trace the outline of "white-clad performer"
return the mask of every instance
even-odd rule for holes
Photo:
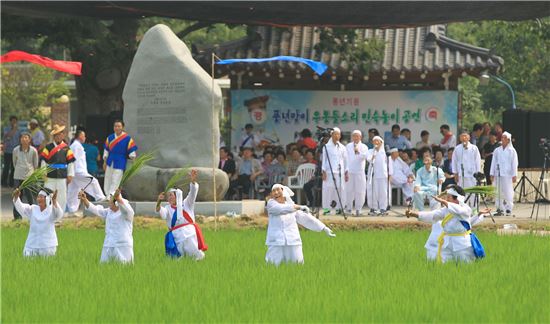
[[[346,145],[349,176],[349,180],[346,184],[346,203],[347,213],[351,214],[353,206],[355,211],[356,216],[359,216],[365,202],[366,194],[366,180],[365,169],[368,152],[368,147],[361,141],[362,137],[362,133],[358,130],[354,130],[351,135],[352,141]]]
[[[433,222],[431,232],[427,241],[426,242],[425,246],[427,258],[430,261],[436,261],[438,253],[438,239],[443,231],[443,229],[441,225],[442,221]],[[489,215],[491,211],[490,209],[480,210],[478,215],[472,217],[470,221],[472,227],[480,223],[484,220],[485,215]]]
[[[392,173],[393,173],[392,164],[386,154],[384,147],[384,142],[380,136],[374,136],[373,141],[374,147],[369,150],[367,159],[369,163],[368,171],[367,194],[368,205],[370,209],[370,215],[381,215],[385,214],[389,205],[389,198],[390,192],[389,183]]]
[[[267,231],[266,244],[268,248],[265,258],[266,262],[277,265],[283,262],[298,263],[304,263],[302,248],[302,242],[297,223],[308,229],[319,232],[324,231],[328,236],[333,237],[337,236],[329,228],[320,221],[311,215],[307,206],[295,205],[291,197],[295,194],[289,188],[280,184],[276,184],[272,186],[271,197],[268,201],[266,207],[269,219]]]
[[[393,148],[389,150],[393,171],[391,178],[391,182],[392,186],[396,187],[401,189],[407,205],[411,204],[413,193],[413,189],[414,175],[411,169],[408,164],[403,161],[399,155],[399,152],[397,148]]]
[[[470,262],[477,258],[472,245],[471,218],[472,210],[465,202],[464,191],[460,186],[452,185],[446,190],[447,194],[446,200],[438,197],[434,197],[438,202],[442,204],[442,208],[431,211],[419,212],[411,211],[407,211],[407,216],[416,217],[421,221],[429,223],[435,223],[441,220],[441,226],[443,230],[439,235],[437,239],[438,244],[436,257],[439,262],[457,261]]]
[[[169,231],[165,237],[165,250],[167,255],[176,258],[183,256],[190,257],[198,261],[204,259],[205,255],[204,251],[208,249],[207,245],[205,244],[201,229],[195,222],[194,206],[198,192],[199,186],[197,182],[198,171],[194,169],[190,171],[190,188],[187,197],[183,200],[183,192],[179,189],[171,188],[168,193],[160,193],[158,197],[156,209],[157,213],[159,213],[161,218],[166,220]],[[165,195],[169,205],[162,207],[160,206],[160,202],[165,199]]]
[[[133,239],[132,235],[134,212],[128,200],[124,199],[120,193],[120,189],[117,189],[111,199],[109,199],[109,209],[89,202],[84,191],[80,191],[79,197],[88,211],[95,215],[105,219],[105,237],[102,251],[100,259],[101,264],[112,260],[121,263],[133,263],[134,256],[133,249]]]
[[[75,174],[71,182],[69,183],[67,193],[67,210],[69,213],[73,213],[77,211],[80,203],[78,197],[79,193],[82,189],[97,201],[105,200],[105,196],[97,179],[88,173],[86,158],[86,154],[82,143],[85,143],[86,139],[86,133],[82,130],[78,130],[75,135],[75,138],[70,147],[73,153],[75,160],[74,164]]]
[[[342,205],[346,203],[345,190],[345,184],[348,180],[348,171],[347,154],[345,146],[339,142],[341,136],[341,132],[339,128],[334,128],[331,135],[331,138],[324,147],[322,155],[322,178],[323,182],[322,187],[322,206],[326,213],[330,210],[331,216],[336,214],[335,208],[342,209],[338,196],[339,193]]]
[[[476,181],[474,174],[482,172],[481,165],[481,158],[477,146],[470,143],[470,135],[466,132],[462,132],[460,135],[460,144],[455,147],[452,158],[452,169],[454,173],[456,184],[463,188],[468,188],[476,185]],[[472,207],[475,207],[475,200],[473,197],[468,200],[468,204]]]
[[[515,183],[517,179],[518,158],[517,153],[511,142],[512,136],[509,132],[504,132],[502,135],[502,145],[494,150],[490,171],[491,180],[495,184],[497,192],[495,204],[496,202],[497,213],[501,213],[505,209],[507,217],[512,214],[514,193],[513,183]]]
[[[24,257],[43,256],[54,256],[56,253],[58,242],[55,229],[55,222],[60,220],[63,216],[63,211],[57,201],[57,189],[52,195],[44,190],[39,191],[37,198],[37,205],[30,205],[21,202],[19,189],[16,189],[13,194],[13,201],[16,209],[24,219],[28,219],[30,223],[29,231],[23,252]]]

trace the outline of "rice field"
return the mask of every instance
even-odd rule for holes
[[[164,231],[149,229],[135,229],[134,234],[135,265],[123,266],[116,264],[100,265],[99,260],[104,234],[101,229],[58,229],[59,245],[56,258],[28,260],[22,258],[22,250],[28,231],[23,228],[3,228],[1,234],[1,285],[1,319],[2,323],[19,322],[550,322],[550,241],[545,237],[524,236],[502,237],[492,232],[478,232],[488,254],[487,259],[471,264],[436,264],[425,261],[424,244],[429,232],[400,230],[340,231],[333,240],[321,233],[303,232],[305,264],[275,267],[264,264],[265,245],[265,230],[238,230],[204,231],[209,248],[206,259],[201,262],[166,259],[163,246]]]

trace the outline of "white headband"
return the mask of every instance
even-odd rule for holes
[[[337,127],[334,127],[333,130],[333,132],[337,132],[341,134],[341,130]]]
[[[374,137],[373,137],[372,141],[377,140],[382,141],[380,142],[384,143],[384,141],[380,136],[376,136]]]
[[[506,131],[506,132],[503,133],[502,136],[508,138],[510,141],[512,137],[512,133],[511,135],[510,133]]]
[[[49,206],[51,203],[51,195],[45,191],[44,190],[40,190],[38,194],[39,195],[44,196],[46,200],[46,206]]]
[[[359,130],[354,130],[352,133],[352,135],[357,134],[361,136],[362,136],[362,132]]]
[[[278,188],[282,189],[283,193],[283,197],[284,197],[287,203],[295,204],[291,198],[293,195],[294,197],[294,192],[288,187],[281,184],[274,184],[272,187],[272,191],[277,188]]]
[[[457,201],[458,200],[460,204],[464,204],[465,198],[465,196],[461,195],[453,188],[450,188],[446,190],[447,192],[447,194],[457,197]]]
[[[398,149],[394,147],[395,148],[393,148],[388,151],[389,153],[398,152]]]

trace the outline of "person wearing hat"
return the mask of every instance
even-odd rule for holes
[[[453,153],[452,162],[452,168],[455,178],[455,182],[463,188],[467,188],[476,186],[476,181],[474,174],[481,172],[481,159],[478,147],[470,143],[470,136],[467,131],[463,131],[459,136],[461,144],[457,145]],[[469,199],[468,203],[471,207],[475,207],[475,199]]]
[[[389,182],[393,173],[393,167],[386,154],[383,139],[379,136],[375,136],[373,139],[374,148],[369,150],[367,159],[369,163],[367,191],[367,199],[370,210],[369,215],[376,216],[386,214],[389,203],[390,190],[389,186]]]
[[[444,172],[439,168],[432,165],[433,160],[430,155],[425,155],[423,161],[425,166],[418,170],[416,176],[414,183],[414,191],[413,200],[415,208],[421,211],[424,209],[424,200],[428,198],[430,209],[434,209],[438,207],[437,200],[433,198],[433,196],[439,194],[443,182],[445,178]]]
[[[494,150],[490,170],[491,180],[495,185],[497,190],[496,195],[497,198],[495,202],[497,210],[497,214],[501,214],[504,209],[507,217],[512,214],[513,206],[514,190],[513,183],[515,183],[517,179],[518,158],[517,153],[511,142],[513,136],[508,132],[504,132],[501,137],[502,145]]]
[[[40,190],[37,196],[37,205],[22,203],[20,199],[20,192],[17,188],[13,193],[13,200],[15,208],[24,219],[28,219],[30,223],[29,231],[23,252],[23,257],[46,256],[54,256],[56,253],[58,242],[55,229],[55,223],[63,217],[63,211],[58,202],[58,190],[54,191],[53,196],[48,189],[44,189]]]
[[[331,229],[316,218],[311,215],[307,206],[296,205],[291,198],[294,194],[290,188],[280,184],[276,184],[272,186],[270,198],[267,203],[266,208],[269,220],[267,229],[266,244],[268,247],[265,258],[266,262],[277,266],[283,262],[303,264],[304,260],[302,249],[302,242],[297,224],[299,224],[310,230],[318,232],[324,231],[328,236],[332,237],[336,236]]]
[[[113,199],[109,199],[109,207],[107,208],[90,203],[87,198],[86,194],[83,189],[79,193],[79,198],[84,205],[87,211],[105,220],[105,237],[102,251],[100,259],[101,264],[113,260],[122,263],[133,263],[134,256],[133,249],[133,239],[132,235],[134,212],[128,200],[124,199],[120,193],[120,189],[117,189],[114,194]]]
[[[104,159],[104,168],[105,172],[104,185],[104,191],[106,195],[112,195],[119,188],[122,177],[127,164],[127,159],[134,159],[138,148],[135,144],[133,139],[124,131],[124,122],[121,120],[115,120],[113,124],[114,133],[108,136],[105,142],[103,155]]]
[[[465,203],[465,192],[460,186],[452,185],[446,190],[446,198],[433,197],[443,206],[437,210],[423,212],[409,211],[405,212],[407,216],[417,218],[421,221],[434,224],[441,220],[441,231],[437,239],[438,243],[436,257],[437,261],[443,263],[451,261],[460,262],[470,262],[476,259],[484,256],[483,248],[475,236],[471,231],[472,211],[470,207]]]
[[[83,190],[90,195],[97,201],[101,201],[106,198],[97,179],[88,173],[86,154],[84,150],[83,144],[86,140],[86,134],[84,130],[80,129],[76,131],[74,140],[70,147],[75,157],[75,175],[68,186],[67,212],[72,213],[77,212],[79,205],[78,195],[80,190]]]
[[[41,161],[42,166],[47,165],[52,169],[47,175],[47,178],[45,182],[45,187],[53,191],[58,190],[58,203],[64,212],[66,208],[67,194],[67,185],[70,184],[75,173],[74,168],[74,163],[75,159],[72,151],[68,145],[64,142],[64,134],[65,126],[55,124],[52,128],[51,134],[53,137],[53,142],[46,145],[41,152]]]
[[[351,213],[352,207],[355,207],[355,215],[359,216],[365,202],[366,190],[366,182],[365,169],[368,152],[368,146],[361,142],[362,136],[361,130],[354,130],[351,135],[352,141],[346,145],[349,174],[349,180],[346,186],[346,205],[347,213]]]
[[[38,121],[34,118],[29,121],[29,124],[30,132],[32,139],[32,146],[36,148],[39,152],[42,150],[44,141],[45,141],[45,136],[41,129],[39,127]]]
[[[327,214],[330,209],[331,216],[336,214],[335,208],[342,210],[344,206],[339,205],[341,204],[345,204],[346,200],[345,193],[345,184],[349,179],[346,147],[338,141],[341,139],[341,132],[339,128],[335,127],[332,132],[331,138],[324,147],[322,154],[322,206]]]
[[[414,176],[412,171],[408,164],[407,164],[400,158],[399,153],[400,155],[398,148],[393,148],[389,151],[391,159],[389,163],[392,163],[392,167],[393,173],[391,177],[391,185],[397,188],[402,190],[405,201],[408,206],[412,200],[413,192],[413,188]]]
[[[179,258],[183,256],[192,258],[197,261],[204,259],[205,255],[204,251],[208,249],[201,230],[199,226],[195,221],[194,206],[198,192],[199,186],[197,182],[198,171],[194,169],[190,173],[190,188],[187,197],[183,200],[183,191],[177,188],[172,188],[166,193],[163,192],[159,194],[156,207],[156,212],[159,213],[161,218],[167,221],[167,226],[169,230],[165,237],[165,249],[166,255],[175,258]],[[166,198],[169,205],[162,207],[160,202]]]

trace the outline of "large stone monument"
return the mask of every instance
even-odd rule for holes
[[[132,200],[156,200],[158,192],[162,191],[172,175],[183,167],[191,167],[199,169],[199,200],[213,200],[213,178],[215,173],[217,198],[221,200],[229,186],[228,176],[217,167],[213,173],[213,163],[217,166],[219,158],[219,122],[218,118],[222,103],[221,89],[215,84],[212,92],[212,79],[193,58],[187,46],[167,26],[159,24],[153,27],[145,33],[136,53],[123,91],[124,109],[124,119],[128,133],[133,136],[139,148],[138,153],[155,150],[155,159],[139,172],[124,188]],[[188,191],[188,185],[182,184],[182,189]],[[212,95],[214,99],[214,110],[212,106]],[[215,141],[214,148],[212,144],[213,136]]]

